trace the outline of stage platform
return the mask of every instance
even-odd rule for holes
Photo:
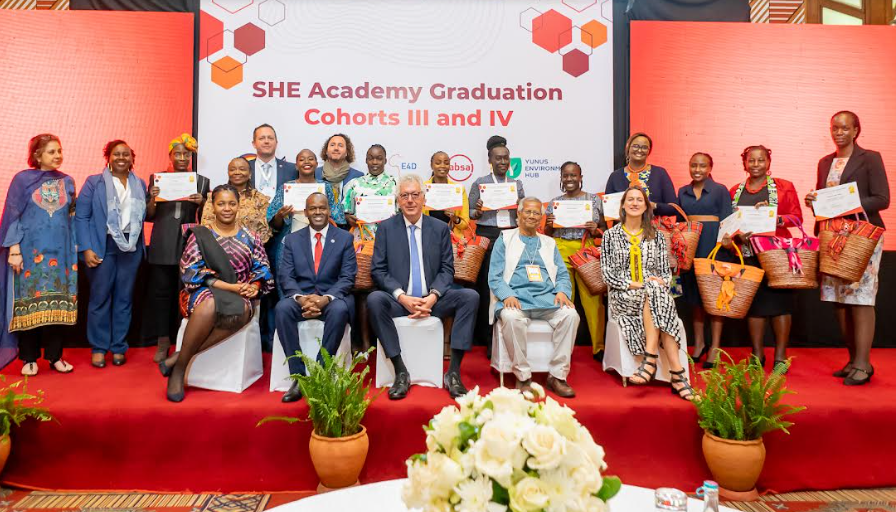
[[[40,374],[29,381],[31,390],[43,389],[58,423],[29,423],[14,431],[13,452],[1,479],[5,485],[64,490],[241,491],[312,491],[318,483],[307,452],[311,423],[292,425],[276,423],[256,427],[257,421],[269,415],[306,414],[307,404],[281,404],[281,393],[268,393],[268,373],[241,395],[188,388],[185,401],[176,405],[165,400],[165,382],[151,360],[154,348],[130,350],[126,366],[97,369],[89,365],[89,349],[66,349],[66,358],[77,367],[72,375],[55,374],[42,360]],[[766,437],[768,454],[760,490],[789,491],[896,486],[896,349],[875,350],[875,376],[868,386],[847,388],[829,374],[845,362],[846,351],[830,349],[794,349],[795,362],[789,379],[792,402],[809,408],[795,417],[791,436],[775,433]],[[608,473],[619,475],[626,484],[649,487],[670,486],[691,491],[710,476],[701,455],[701,435],[694,407],[670,394],[668,385],[623,388],[617,375],[604,373],[585,347],[576,347],[570,381],[580,396],[567,402],[607,452]],[[370,450],[361,481],[365,483],[404,477],[406,456],[425,450],[422,425],[451,400],[443,389],[413,387],[407,399],[391,403],[384,394],[374,402],[365,421],[370,437]],[[463,361],[464,383],[489,390],[498,385],[497,375],[490,372],[483,348],[479,347]],[[2,372],[12,379],[18,378],[21,364],[16,361]],[[735,356],[746,356],[746,349],[734,349]]]

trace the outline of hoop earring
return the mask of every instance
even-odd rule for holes
[[[768,170],[767,170],[766,174],[767,176],[771,176],[772,173],[770,169]]]

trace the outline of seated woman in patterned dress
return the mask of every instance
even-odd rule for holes
[[[193,228],[180,263],[181,272],[184,288],[181,292],[181,313],[189,319],[185,330],[181,350],[159,364],[163,375],[169,376],[167,387],[167,399],[179,403],[184,397],[184,384],[186,369],[193,356],[221,342],[245,326],[253,316],[252,301],[273,290],[274,283],[263,244],[257,235],[249,233],[237,223],[240,195],[232,185],[226,184],[215,188],[211,194],[216,219],[209,228],[201,226]]]
[[[603,238],[601,265],[603,276],[609,287],[609,306],[612,317],[618,322],[633,357],[641,356],[641,361],[636,373],[630,380],[633,384],[647,384],[657,373],[657,349],[661,346],[667,357],[670,367],[672,392],[687,400],[694,400],[694,391],[684,376],[685,372],[679,361],[679,349],[682,337],[681,326],[669,287],[672,279],[665,238],[658,233],[652,223],[653,215],[646,192],[641,188],[628,188],[623,196],[620,222],[606,232]]]

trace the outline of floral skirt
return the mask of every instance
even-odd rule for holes
[[[877,245],[861,280],[854,283],[847,282],[839,278],[827,275],[822,275],[821,288],[821,301],[836,302],[842,304],[851,305],[874,306],[879,284],[879,274],[884,242],[883,235]]]

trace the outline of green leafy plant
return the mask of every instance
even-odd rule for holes
[[[760,439],[767,432],[779,429],[789,434],[788,428],[794,424],[784,417],[801,411],[806,407],[781,404],[784,396],[795,392],[785,389],[786,378],[784,374],[791,364],[791,358],[767,375],[755,356],[736,362],[728,354],[721,350],[716,367],[699,373],[705,384],[705,389],[697,391],[698,399],[693,401],[698,413],[700,427],[711,434],[724,439],[743,441]]]
[[[271,421],[284,421],[288,423],[295,423],[301,421],[311,421],[315,432],[320,436],[332,438],[351,436],[361,431],[361,423],[369,406],[379,394],[368,397],[371,388],[365,381],[370,369],[366,366],[358,373],[353,369],[366,361],[373,348],[365,352],[359,352],[346,364],[349,355],[339,356],[332,356],[322,346],[320,351],[323,364],[303,353],[298,353],[289,357],[300,357],[306,365],[309,375],[293,374],[290,377],[298,382],[299,387],[309,406],[308,418],[273,416],[262,419],[258,425]]]
[[[39,406],[43,401],[43,391],[37,391],[34,395],[27,392],[27,378],[0,387],[0,436],[8,435],[13,425],[18,426],[28,418],[32,418],[41,421],[49,421],[54,420],[53,415],[45,408]],[[6,384],[5,375],[0,375],[0,383]]]

